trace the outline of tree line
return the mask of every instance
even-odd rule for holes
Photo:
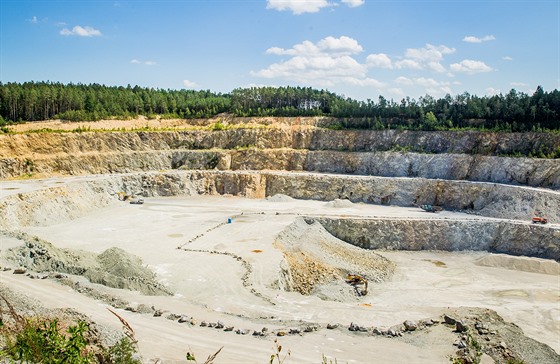
[[[239,88],[225,94],[207,91],[157,89],[135,86],[119,87],[96,84],[66,84],[50,82],[28,82],[24,83],[0,83],[0,122],[11,122],[59,119],[74,121],[97,120],[107,118],[131,118],[141,115],[152,117],[159,115],[165,118],[208,118],[225,112],[237,116],[326,116],[339,118],[339,128],[365,128],[374,129],[397,128],[420,130],[446,130],[456,128],[468,128],[516,131],[547,130],[560,130],[560,93],[557,89],[546,93],[540,85],[531,96],[513,89],[509,93],[490,96],[476,96],[466,92],[453,97],[448,94],[439,99],[428,95],[416,99],[407,97],[398,102],[381,96],[376,100],[359,101],[324,90],[319,90],[307,87],[261,87]]]

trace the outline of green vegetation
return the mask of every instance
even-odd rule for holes
[[[4,307],[0,306],[0,362],[44,363],[55,364],[63,363],[74,364],[88,364],[92,363],[115,364],[140,364],[139,360],[135,358],[137,351],[136,342],[132,330],[129,325],[124,336],[115,344],[107,348],[100,345],[98,339],[85,321],[79,320],[75,322],[62,321],[57,318],[44,318],[39,316],[25,317],[19,314],[5,297],[0,297]],[[117,315],[122,322],[124,320]]]
[[[100,120],[104,118],[127,119],[142,115],[152,118],[209,118],[224,113],[245,117],[272,116],[281,117],[326,116],[340,120],[327,127],[335,130],[353,128],[362,129],[445,130],[470,129],[518,132],[525,131],[560,131],[560,91],[545,92],[539,85],[532,96],[512,89],[509,93],[482,97],[465,93],[453,97],[449,94],[439,99],[427,95],[416,100],[406,97],[398,102],[379,96],[378,100],[359,101],[344,97],[325,90],[317,90],[306,87],[254,87],[234,90],[228,94],[214,93],[210,91],[170,90],[136,87],[112,87],[96,84],[67,84],[44,82],[0,83],[0,130],[5,132],[6,122],[32,121],[58,118],[70,121]],[[222,130],[226,126],[220,122],[213,125],[213,130]]]

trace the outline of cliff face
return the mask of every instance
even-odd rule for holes
[[[366,249],[417,250],[437,250],[454,251],[469,250],[530,256],[560,260],[560,231],[554,228],[499,221],[472,221],[426,220],[356,219],[337,219],[319,218],[318,221],[332,234],[340,239]]]
[[[415,177],[478,181],[524,185],[560,189],[560,162],[552,159],[512,158],[478,154],[526,152],[533,150],[548,150],[560,146],[560,136],[540,133],[415,132],[407,131],[337,131],[299,127],[301,128],[275,128],[233,129],[221,131],[128,132],[20,134],[0,136],[0,178],[16,177],[28,173],[47,175],[52,174],[73,174],[122,173],[140,171],[177,169],[260,170],[310,171],[393,177]],[[391,152],[387,150],[402,149],[424,151],[420,153]]]
[[[430,204],[439,205],[449,210],[463,210],[490,217],[525,220],[534,214],[545,213],[551,223],[560,222],[560,192],[504,185],[421,179],[331,175],[304,173],[271,172],[176,171],[164,173],[157,172],[102,176],[26,193],[14,194],[0,200],[0,228],[9,229],[25,225],[41,225],[81,216],[92,209],[106,206],[117,201],[116,194],[121,191],[131,194],[147,196],[167,196],[207,194],[211,195],[226,194],[257,198],[283,194],[296,198],[330,201],[341,197],[350,201],[401,206],[412,206],[416,204]]]

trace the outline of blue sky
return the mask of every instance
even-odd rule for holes
[[[417,98],[426,94],[438,97],[466,92],[480,96],[508,92],[511,88],[531,94],[539,84],[547,91],[560,87],[560,0],[513,1],[403,0],[399,1],[347,0],[262,0],[88,1],[40,1],[0,0],[0,78],[1,82],[48,81],[98,83],[109,85],[135,85],[171,89],[209,89],[216,92],[228,92],[237,87],[264,86],[309,86],[362,100],[375,99],[380,95],[398,100],[406,96]]]

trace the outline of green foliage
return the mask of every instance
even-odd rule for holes
[[[214,93],[210,91],[168,90],[136,87],[112,87],[96,84],[67,84],[44,82],[0,83],[0,128],[4,120],[19,121],[45,120],[55,118],[71,121],[99,120],[106,118],[128,118],[144,115],[149,118],[209,118],[224,113],[245,117],[273,116],[280,117],[324,116],[340,118],[340,127],[335,124],[330,128],[425,130],[463,130],[467,129],[518,132],[532,131],[537,132],[560,130],[560,91],[545,92],[539,85],[532,96],[512,89],[507,95],[477,97],[466,92],[453,97],[448,94],[439,100],[429,95],[415,99],[407,97],[398,102],[379,96],[377,102],[372,100],[359,101],[344,97],[325,90],[318,90],[307,87],[256,87],[235,89],[228,94]]]
[[[210,129],[214,131],[218,131],[225,130],[227,129],[227,125],[221,122],[222,121],[217,121],[217,122],[210,126]]]
[[[74,326],[70,326],[66,332],[62,330],[57,319],[42,321],[35,319],[28,319],[14,336],[10,336],[6,337],[7,347],[4,353],[8,358],[24,362],[43,363],[60,363],[85,364],[94,362],[93,354],[87,351],[87,341],[84,336],[88,329],[88,325],[84,322],[80,321]]]
[[[136,342],[132,340],[127,336],[123,336],[120,340],[108,349],[105,355],[107,361],[111,363],[126,364],[141,364],[141,361],[135,358],[136,351]]]

